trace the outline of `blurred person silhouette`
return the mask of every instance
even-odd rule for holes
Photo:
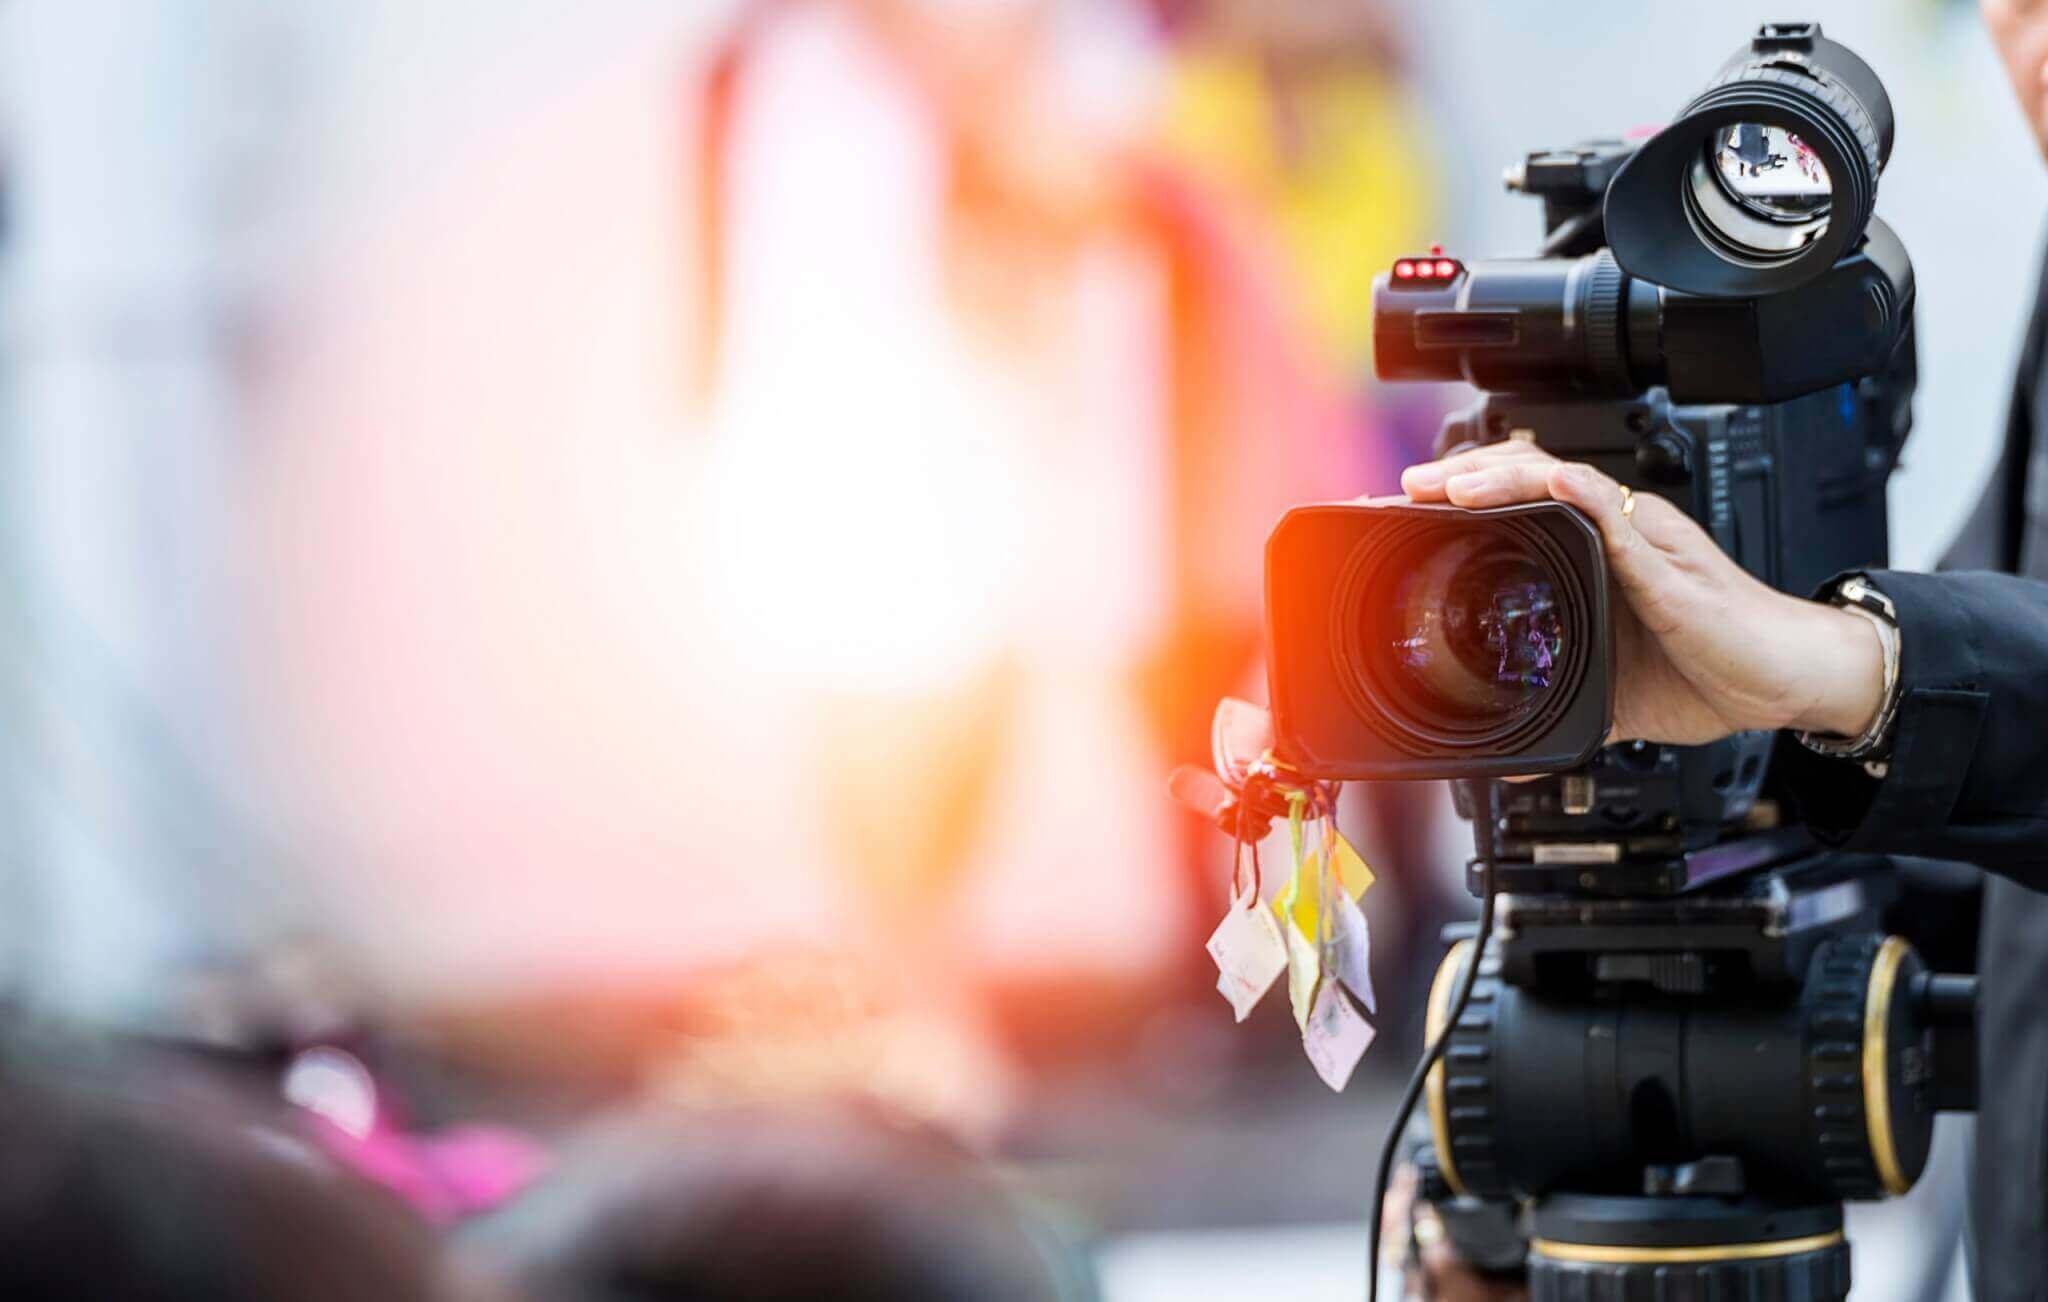
[[[1151,0],[1174,51],[1165,87],[1163,133],[1168,150],[1254,207],[1276,235],[1324,359],[1357,393],[1355,445],[1363,451],[1393,439],[1399,448],[1394,457],[1363,455],[1356,472],[1382,476],[1363,491],[1393,491],[1389,460],[1429,453],[1442,409],[1435,396],[1376,384],[1371,369],[1371,281],[1398,257],[1427,247],[1438,231],[1440,185],[1433,167],[1437,141],[1410,85],[1411,50],[1400,6],[1391,0],[1335,5],[1319,0]]]
[[[1736,127],[1732,150],[1733,155],[1743,166],[1749,176],[1754,177],[1760,176],[1766,165],[1771,164],[1775,156],[1770,149],[1768,135],[1764,129],[1751,125]]]
[[[1440,215],[1439,182],[1432,166],[1438,143],[1410,85],[1410,30],[1397,0],[1334,4],[1321,0],[1150,0],[1173,49],[1164,102],[1164,141],[1172,155],[1258,213],[1284,253],[1294,296],[1305,307],[1324,369],[1341,377],[1352,398],[1343,467],[1316,494],[1336,483],[1357,484],[1364,493],[1394,492],[1397,464],[1428,457],[1444,412],[1441,394],[1426,386],[1381,386],[1371,367],[1371,282],[1398,257],[1429,247]],[[1436,836],[1446,817],[1441,792],[1421,783],[1361,783],[1347,798],[1346,818],[1385,885],[1370,901],[1376,919],[1394,912],[1399,922],[1380,928],[1379,964],[1389,980],[1425,986],[1439,958],[1431,937],[1467,907]],[[1405,1037],[1420,1032],[1416,1000],[1389,1000],[1379,1030]],[[1205,719],[1206,707],[1196,706],[1188,718]]]
[[[446,1302],[502,1298],[494,1289],[458,1280],[428,1227],[396,1202],[332,1164],[314,1147],[258,1110],[238,1107],[226,1094],[207,1097],[188,1080],[147,1101],[128,1083],[44,1080],[45,1070],[11,1071],[0,1092],[0,1294],[13,1302],[102,1299],[124,1302]]]
[[[844,1299],[848,1302],[1092,1302],[1098,1295],[1087,1267],[950,1143],[930,1131],[904,1127],[870,1110],[830,1108],[819,1110],[756,1109],[680,1117],[617,1119],[590,1132],[548,1178],[514,1203],[464,1229],[458,1251],[479,1272],[549,1302],[726,1302],[732,1300]]]
[[[1206,835],[1158,796],[1161,755],[1206,755],[1206,732],[1186,721],[1256,670],[1260,540],[1275,514],[1353,461],[1346,382],[1317,347],[1294,281],[1261,218],[1153,140],[1158,37],[1136,4],[1079,7],[1029,0],[965,7],[924,0],[814,0],[746,6],[699,84],[696,385],[714,444],[716,495],[737,514],[726,565],[749,589],[732,620],[800,675],[812,700],[814,794],[831,828],[830,847],[878,946],[924,1001],[958,1000],[992,970],[1045,1043],[1125,1046],[1128,1017],[1154,1008],[1157,982],[1196,975],[1221,898],[1222,864]]]
[[[255,952],[193,965],[183,976],[172,1043],[234,1070],[245,1085],[267,1098],[280,1097],[299,1111],[294,1121],[329,1158],[399,1197],[430,1222],[445,1223],[479,1212],[515,1194],[546,1164],[540,1143],[514,1128],[471,1116],[436,1084],[429,1058],[407,1052],[365,975],[344,948],[312,932],[277,937]]]

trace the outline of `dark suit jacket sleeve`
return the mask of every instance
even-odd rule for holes
[[[1860,765],[1814,755],[1795,745],[1780,747],[1780,777],[1819,837],[1842,848],[1970,862],[2039,889],[2048,889],[2048,582],[1988,571],[2017,569],[2021,550],[2035,380],[2041,369],[2044,313],[2038,311],[2023,348],[2004,448],[1987,489],[1937,575],[1875,570],[1871,577],[1897,606],[1901,636],[1901,699],[1888,775],[1881,782],[1867,778]]]
[[[1784,750],[1805,813],[1820,838],[1848,849],[1966,861],[2038,886],[2048,886],[2048,583],[1985,572],[1922,574],[1882,571],[1871,576],[1899,608],[1902,692],[1888,776],[1872,781],[1855,765]]]

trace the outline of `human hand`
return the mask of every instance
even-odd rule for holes
[[[1700,745],[1737,731],[1793,728],[1850,736],[1861,734],[1881,707],[1883,650],[1877,631],[1858,614],[1772,590],[1738,566],[1691,517],[1660,496],[1635,495],[1632,514],[1620,484],[1588,465],[1562,461],[1530,443],[1509,440],[1407,468],[1401,484],[1409,499],[1483,509],[1550,498],[1579,508],[1598,528],[1620,601],[1614,612],[1617,674],[1612,740]]]

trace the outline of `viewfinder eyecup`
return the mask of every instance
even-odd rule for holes
[[[1888,160],[1894,131],[1890,100],[1872,69],[1848,49],[1823,37],[1818,23],[1768,24],[1724,66],[1714,84],[1689,103],[1671,124],[1641,146],[1613,179],[1605,200],[1606,234],[1615,259],[1628,274],[1685,293],[1721,297],[1750,297],[1784,292],[1814,280],[1855,248],[1873,214],[1879,176]]]

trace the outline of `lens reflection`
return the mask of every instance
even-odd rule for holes
[[[1385,646],[1391,671],[1389,686],[1425,714],[1458,726],[1496,726],[1510,723],[1534,709],[1563,675],[1565,620],[1555,576],[1523,547],[1497,533],[1427,534],[1392,558],[1391,581],[1379,587],[1384,605],[1366,613],[1365,644]]]
[[[1803,222],[1828,212],[1833,190],[1827,169],[1810,147],[1795,134],[1773,125],[1740,123],[1717,130],[1708,148],[1715,174],[1726,194],[1751,212],[1774,221]]]

